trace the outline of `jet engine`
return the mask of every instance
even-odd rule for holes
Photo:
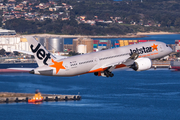
[[[138,58],[138,60],[137,58],[133,64],[132,64],[130,68],[131,68],[136,71],[141,71],[150,69],[152,65],[152,61],[148,58]]]

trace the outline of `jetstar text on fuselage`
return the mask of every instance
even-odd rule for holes
[[[129,54],[137,53],[138,54],[142,54],[152,52],[153,48],[151,47],[144,47],[140,48],[137,48],[132,50],[131,48],[130,51],[131,53]]]

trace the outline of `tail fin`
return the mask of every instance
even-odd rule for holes
[[[45,65],[49,65],[47,64],[52,63],[52,60],[50,59],[54,59],[55,61],[56,57],[53,56],[50,52],[45,49],[43,45],[42,45],[31,36],[26,36],[26,38],[29,44],[30,48],[34,55],[36,61],[39,67]]]

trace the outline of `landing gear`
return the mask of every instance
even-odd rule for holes
[[[115,75],[112,73],[111,72],[110,77],[113,77]]]
[[[113,77],[115,75],[113,73],[107,70],[105,70],[104,73],[105,76],[108,77]]]
[[[100,72],[94,72],[94,75],[97,76],[109,77],[113,77],[115,75],[111,72],[110,72],[109,68],[104,71]]]
[[[98,72],[94,72],[94,75],[97,76],[98,76]]]
[[[113,77],[115,75],[113,73],[107,70],[103,71],[101,74],[101,76],[108,77]],[[97,76],[98,76],[98,72],[95,72],[94,75]]]

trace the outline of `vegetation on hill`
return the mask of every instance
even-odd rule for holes
[[[31,21],[27,21],[22,18],[18,19],[14,19],[6,21],[5,29],[13,29],[17,32],[22,34],[37,33],[43,33],[64,34],[68,34],[72,35],[76,34],[85,35],[115,35],[140,32],[156,31],[160,31],[179,32],[180,30],[180,13],[179,15],[180,7],[180,0],[141,0],[125,0],[121,1],[105,0],[58,0],[57,3],[60,4],[63,2],[73,6],[73,9],[69,11],[70,16],[70,20],[66,20],[62,21],[61,19],[55,20],[46,19],[45,21],[37,21],[39,20]],[[78,23],[77,16],[86,16],[86,20],[97,20],[112,21],[112,23],[102,23],[98,22],[94,25],[87,24],[83,23]],[[123,21],[123,24],[118,23],[118,21]]]

